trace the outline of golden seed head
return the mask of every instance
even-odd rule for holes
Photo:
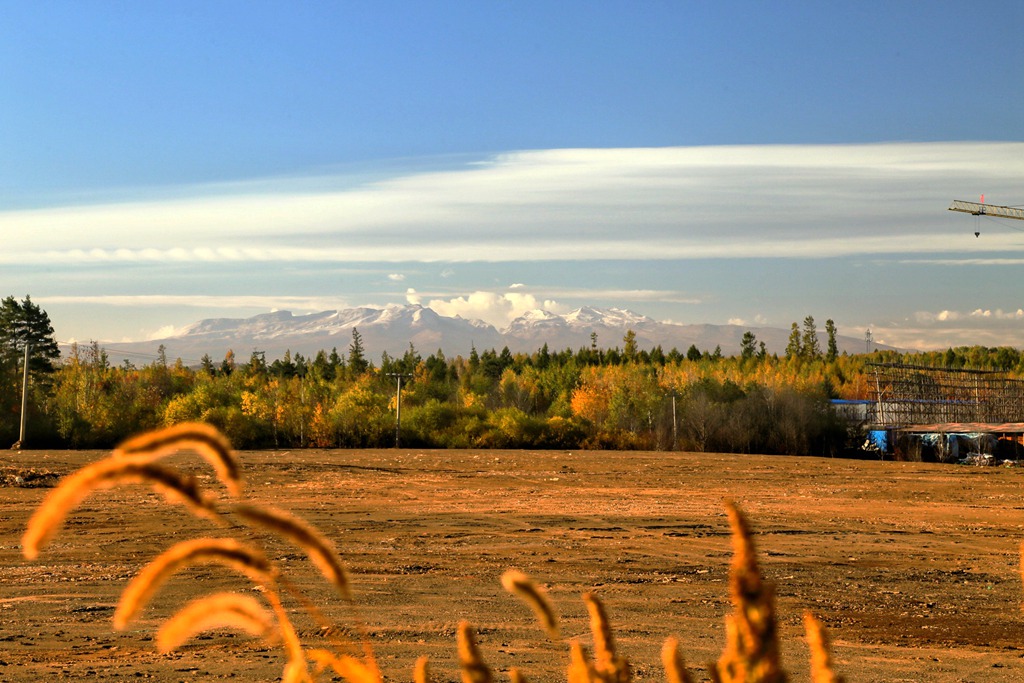
[[[461,621],[458,626],[457,637],[458,652],[463,683],[492,683],[493,676],[489,667],[485,664],[479,651],[471,625],[466,621]]]
[[[810,651],[811,679],[812,683],[843,683],[843,678],[835,674],[832,665],[828,636],[823,624],[808,611],[804,616],[804,624]]]
[[[734,555],[730,570],[730,585],[733,613],[726,618],[726,646],[717,664],[717,675],[723,683],[754,681],[761,683],[781,683],[787,679],[781,667],[777,628],[774,607],[774,590],[762,581],[757,562],[751,530],[744,515],[736,505],[726,502],[726,508],[732,529],[732,540]]]
[[[191,422],[176,425],[163,429],[147,432],[126,440],[113,451],[113,457],[132,456],[143,456],[155,460],[174,453],[191,450],[203,457],[212,467],[220,480],[234,497],[240,497],[242,482],[239,465],[227,438],[215,428],[208,424]]]
[[[160,653],[166,653],[175,649],[195,635],[204,631],[220,628],[232,628],[242,630],[259,637],[266,637],[276,633],[276,629],[273,616],[254,598],[236,593],[219,593],[193,601],[164,623],[157,634],[157,645]]]
[[[586,604],[590,618],[590,625],[593,637],[595,667],[598,671],[607,672],[615,669],[615,651],[611,628],[602,603],[596,595],[588,592],[582,597]]]
[[[148,564],[136,575],[123,592],[114,616],[114,627],[119,630],[124,629],[134,616],[148,603],[152,596],[172,575],[181,569],[199,564],[219,564],[239,571],[258,584],[264,584],[272,581],[273,569],[264,556],[256,550],[231,538],[199,538],[178,543],[162,553]]]
[[[693,683],[692,679],[686,669],[684,661],[679,649],[679,642],[677,638],[673,637],[669,637],[665,642],[661,652],[662,663],[665,670],[667,683]]]
[[[52,490],[32,515],[22,539],[23,554],[28,559],[35,559],[61,525],[69,512],[95,491],[125,484],[147,483],[172,502],[184,502],[198,517],[217,518],[216,513],[211,503],[204,496],[194,479],[182,476],[174,470],[162,467],[149,461],[144,455],[118,458],[106,458],[85,467],[64,478],[56,488]]]
[[[352,656],[341,654],[336,654],[328,650],[317,649],[307,652],[311,659],[317,663],[321,670],[329,666],[340,676],[350,683],[381,683],[381,677],[374,664],[369,665]]]
[[[579,641],[574,639],[570,644],[570,663],[568,669],[568,683],[596,683],[597,679],[594,672],[593,668],[588,660],[585,649]]]
[[[414,683],[430,683],[429,664],[429,659],[425,654],[417,659],[414,668],[414,675],[413,677]]]
[[[247,505],[239,505],[234,510],[247,521],[283,537],[303,550],[321,573],[336,589],[347,602],[353,602],[347,575],[333,546],[322,534],[309,524],[290,513],[272,508],[263,508]]]
[[[501,579],[503,585],[506,590],[520,597],[532,608],[541,624],[551,638],[556,640],[560,639],[560,634],[555,613],[550,603],[541,589],[524,574],[517,570],[508,570],[503,575]]]

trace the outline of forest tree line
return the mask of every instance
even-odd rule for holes
[[[311,357],[291,353],[269,362],[260,350],[239,360],[231,350],[217,362],[207,356],[192,368],[162,351],[146,364],[113,364],[100,344],[73,345],[61,359],[47,315],[30,301],[8,298],[0,302],[0,378],[3,384],[0,443],[13,444],[19,435],[25,343],[30,344],[26,447],[108,448],[140,431],[187,421],[204,421],[223,430],[236,448],[391,447],[398,436],[405,447],[456,448],[647,449],[810,455],[839,454],[856,439],[831,408],[831,399],[870,399],[871,362],[901,362],[938,367],[989,369],[1024,376],[1024,357],[1014,348],[961,347],[943,352],[839,354],[834,347],[835,324],[827,322],[828,344],[821,350],[812,316],[794,327],[784,356],[768,354],[750,331],[744,337],[740,354],[726,357],[720,350],[639,348],[635,334],[627,332],[620,347],[598,348],[595,337],[589,347],[552,351],[545,345],[532,353],[473,349],[468,356],[447,357],[441,349],[425,356],[411,345],[400,358],[382,354],[378,362],[371,361],[356,329],[345,352],[323,350]],[[400,433],[396,434],[397,378],[402,376]]]

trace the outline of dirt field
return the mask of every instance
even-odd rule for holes
[[[339,604],[300,552],[268,538],[265,546],[333,621],[347,627],[362,618],[388,680],[410,680],[415,657],[430,654],[434,681],[458,681],[454,631],[461,618],[476,624],[485,659],[498,672],[516,665],[533,681],[564,680],[567,648],[547,641],[526,605],[503,591],[498,579],[506,568],[517,567],[547,587],[560,613],[564,635],[590,642],[581,592],[595,590],[607,605],[621,651],[631,660],[638,680],[663,681],[658,652],[666,636],[677,635],[695,678],[706,680],[706,663],[716,658],[722,646],[730,546],[722,499],[738,501],[755,528],[763,572],[777,586],[784,639],[784,664],[794,680],[808,680],[801,614],[810,609],[826,623],[833,638],[837,669],[851,681],[1024,681],[1024,641],[1018,547],[1024,536],[1023,469],[747,456],[649,453],[400,450],[241,452],[248,493],[255,501],[289,509],[314,523],[334,541],[348,567],[359,605],[358,616]],[[175,577],[128,632],[114,632],[110,620],[121,589],[148,559],[176,540],[223,532],[138,487],[99,492],[74,511],[54,543],[33,563],[20,557],[20,538],[28,517],[48,489],[21,487],[9,475],[0,489],[0,681],[105,680],[276,680],[284,663],[279,650],[230,631],[211,634],[170,655],[157,655],[152,638],[159,623],[189,599],[213,590],[252,589],[224,568],[191,569]],[[3,455],[2,473],[33,467],[66,474],[103,453],[26,452]],[[175,455],[173,464],[199,472],[201,480],[217,488],[198,459]],[[303,637],[321,643],[317,624],[296,614]]]

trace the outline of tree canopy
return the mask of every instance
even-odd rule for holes
[[[20,433],[22,393],[26,348],[28,352],[28,368],[31,379],[32,400],[28,402],[29,409],[34,411],[45,402],[45,397],[57,368],[60,352],[48,315],[27,296],[20,303],[11,295],[0,301],[0,412],[0,443],[13,443]]]
[[[18,364],[24,355],[26,346],[29,346],[29,370],[34,373],[52,373],[55,368],[54,364],[60,357],[60,351],[54,336],[54,331],[47,313],[31,301],[28,295],[20,303],[11,295],[0,301],[0,352],[4,363]]]
[[[446,355],[441,348],[426,356],[411,344],[400,358],[381,353],[378,366],[370,362],[360,334],[354,329],[347,362],[334,348],[308,358],[293,352],[269,362],[263,352],[255,349],[244,364],[229,350],[219,365],[208,354],[192,368],[162,352],[146,365],[112,365],[100,344],[73,345],[59,361],[48,316],[33,303],[9,298],[0,303],[0,410],[0,438],[16,439],[19,413],[21,350],[30,343],[33,373],[28,404],[32,446],[109,447],[139,431],[186,421],[205,421],[223,430],[237,448],[360,447],[392,446],[395,438],[395,373],[403,374],[401,442],[410,447],[468,448],[669,449],[827,455],[843,447],[848,435],[830,407],[830,399],[868,399],[873,393],[869,362],[904,362],[921,365],[999,370],[1012,380],[1024,376],[1024,355],[1012,348],[961,347],[935,353],[903,354],[892,352],[840,355],[833,345],[835,325],[826,322],[829,344],[823,355],[806,334],[814,325],[808,315],[803,330],[794,322],[786,358],[768,354],[752,332],[744,335],[740,354],[729,357],[719,349],[642,349],[636,335],[626,334],[620,347],[596,348],[596,337],[581,349],[541,347],[531,354],[473,347],[468,357]]]

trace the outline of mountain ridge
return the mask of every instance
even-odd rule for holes
[[[352,329],[358,329],[367,359],[375,360],[385,352],[392,356],[404,355],[411,343],[421,355],[431,354],[439,349],[447,356],[468,355],[473,347],[479,350],[508,348],[513,352],[533,353],[546,344],[550,350],[575,349],[591,346],[595,341],[600,348],[622,347],[625,334],[632,329],[641,350],[660,346],[666,353],[674,347],[684,354],[692,345],[703,351],[713,352],[717,346],[726,355],[739,354],[743,335],[749,330],[770,353],[784,354],[790,333],[789,329],[732,325],[664,323],[623,308],[581,307],[563,315],[537,308],[519,316],[502,329],[480,320],[443,316],[428,307],[416,304],[391,304],[380,308],[364,306],[296,315],[286,310],[263,313],[246,318],[207,318],[186,326],[179,335],[142,342],[103,343],[108,352],[152,354],[163,344],[165,356],[193,362],[205,355],[219,361],[230,349],[241,362],[253,351],[262,351],[268,360],[283,356],[286,351],[313,357],[318,351],[336,349],[344,356],[352,340]],[[840,352],[861,353],[865,351],[865,340],[838,334],[836,338]],[[824,349],[828,338],[819,330],[819,343]],[[871,349],[892,349],[884,344],[874,344]]]

